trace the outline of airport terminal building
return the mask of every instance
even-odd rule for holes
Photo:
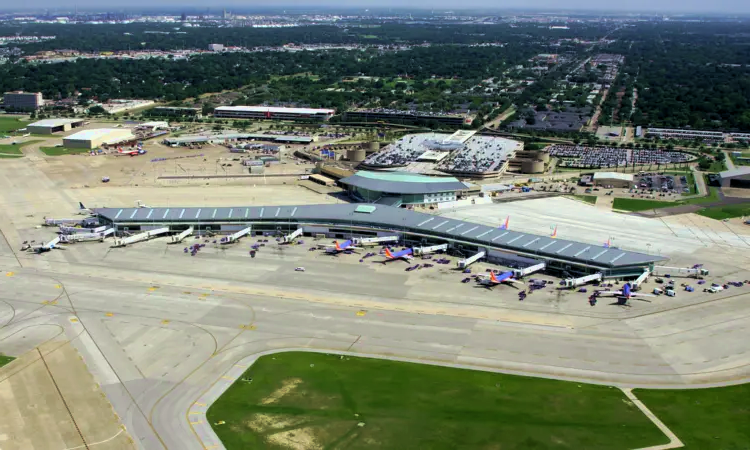
[[[544,261],[549,272],[569,276],[601,273],[607,277],[638,277],[645,269],[668,258],[657,255],[651,255],[528,233],[521,231],[515,231],[388,206],[367,204],[326,204],[321,205],[229,207],[106,208],[93,210],[102,224],[113,226],[118,233],[148,231],[168,226],[170,232],[179,233],[193,226],[196,233],[216,232],[229,233],[252,227],[252,234],[287,234],[301,228],[305,236],[322,236],[338,239],[348,239],[354,237],[400,236],[404,245],[422,246],[448,243],[450,254],[465,257],[484,251],[488,261],[504,264],[529,264]]]
[[[461,193],[468,190],[469,186],[453,177],[434,177],[402,172],[380,172],[360,171],[353,175],[342,179],[338,182],[345,186],[350,196],[360,201],[371,203],[379,203],[393,206],[410,205],[426,205],[438,203],[455,201]]]

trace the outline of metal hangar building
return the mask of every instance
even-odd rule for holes
[[[487,261],[505,264],[532,264],[544,260],[548,271],[568,276],[601,273],[606,277],[636,277],[666,257],[635,252],[510,230],[388,206],[367,204],[326,204],[293,206],[127,208],[99,208],[94,210],[101,223],[113,226],[117,232],[137,232],[169,227],[171,232],[180,233],[192,225],[197,233],[214,232],[232,233],[252,226],[252,234],[287,234],[301,228],[306,236],[324,235],[331,238],[344,239],[355,237],[400,236],[404,245],[432,245],[449,243],[449,253],[460,256],[468,256],[484,250]]]

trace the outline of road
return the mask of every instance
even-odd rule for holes
[[[194,258],[160,239],[121,249],[110,249],[106,243],[76,244],[67,249],[39,255],[17,252],[22,240],[48,238],[53,231],[35,228],[43,211],[75,210],[75,199],[44,173],[48,162],[14,162],[17,166],[0,176],[0,325],[0,351],[17,355],[51,339],[66,339],[73,343],[140,449],[202,449],[212,436],[194,432],[203,420],[197,407],[210,387],[221,383],[238,362],[266,352],[293,349],[347,352],[623,386],[675,387],[717,385],[748,380],[750,355],[746,338],[750,325],[750,302],[747,287],[713,295],[698,293],[617,307],[604,300],[592,308],[585,302],[585,295],[558,291],[537,292],[520,303],[513,288],[486,290],[457,282],[463,275],[439,268],[406,273],[400,264],[359,263],[356,256],[327,257],[302,246],[279,248],[270,243],[252,260],[247,254],[247,242],[224,249],[209,245]],[[718,256],[709,240],[683,250],[711,268],[714,279],[750,279],[750,264],[741,251],[725,247]],[[301,264],[308,269],[303,273],[293,272]],[[596,229],[597,223],[590,220],[586,229]],[[687,245],[682,238],[668,241]]]

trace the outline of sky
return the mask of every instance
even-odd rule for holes
[[[71,9],[74,5],[81,9],[95,8],[101,10],[136,9],[140,7],[180,10],[186,8],[203,8],[210,7],[213,11],[225,8],[245,11],[257,8],[281,8],[285,7],[310,9],[319,7],[352,9],[357,8],[380,8],[441,9],[472,8],[491,9],[520,8],[533,10],[544,9],[558,11],[563,8],[571,10],[590,10],[603,11],[609,9],[618,11],[641,12],[652,12],[657,11],[678,13],[682,12],[689,13],[699,12],[731,14],[743,14],[750,13],[750,0],[630,0],[626,2],[605,2],[601,0],[531,0],[465,0],[458,2],[454,0],[411,0],[407,2],[400,0],[350,0],[346,1],[322,0],[223,0],[208,2],[203,0],[32,0],[26,0],[20,4],[26,11],[30,8],[58,8]],[[10,2],[1,9],[7,9],[11,6]]]

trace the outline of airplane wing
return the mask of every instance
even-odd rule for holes
[[[525,283],[522,282],[522,281],[510,278],[505,280],[503,281],[505,281],[512,284],[517,284],[524,285],[525,287]]]
[[[656,297],[655,295],[649,294],[635,293],[631,293],[631,297]]]
[[[622,296],[624,292],[620,291],[595,291],[594,293],[597,295],[615,295]]]

